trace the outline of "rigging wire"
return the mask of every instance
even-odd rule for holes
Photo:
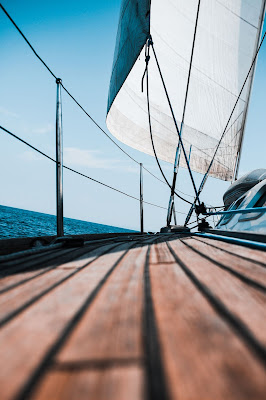
[[[64,86],[61,82],[62,89],[63,88],[65,91],[73,100],[80,108],[91,120],[113,143],[125,154],[133,161],[138,164],[140,165],[140,163],[131,156],[113,140],[106,132],[87,112],[74,97]],[[143,165],[143,169],[156,179],[161,182],[165,184],[166,182],[163,181],[155,175],[144,166]],[[194,199],[194,196],[189,195],[180,191],[179,192],[189,197],[193,197]],[[185,201],[187,201],[181,197],[177,194],[176,194],[178,197]],[[190,201],[189,204],[192,204]]]
[[[198,220],[195,220],[188,223],[187,225],[190,225],[197,222],[197,223],[203,221],[203,220],[211,217],[211,215],[208,215],[201,218],[198,218]]]
[[[0,2],[0,7],[12,23],[15,27],[26,42],[31,49],[35,55],[41,62],[54,78],[57,79],[57,77],[56,76],[44,61],[39,55],[36,51],[23,33],[12,18],[8,13],[1,3]]]
[[[198,4],[195,25],[193,39],[191,53],[189,68],[186,89],[184,103],[181,123],[180,128],[180,138],[182,137],[182,133],[185,116],[187,101],[190,81],[192,66],[194,52],[196,36],[198,23],[199,12],[200,6],[200,1],[202,0],[198,0]],[[173,200],[176,184],[176,180],[179,167],[181,153],[180,150],[180,140],[179,138],[178,143],[176,150],[176,153],[174,165],[173,178],[171,189],[170,201],[169,203],[167,219],[167,224],[170,224],[174,205],[174,198]],[[189,163],[190,161],[190,155],[189,157]],[[191,151],[191,146],[190,149]]]
[[[139,201],[139,198],[138,198],[120,190],[104,183],[93,178],[69,167],[65,165],[62,167],[74,173],[84,177],[94,182],[106,187],[126,196],[135,200]],[[2,126],[0,126],[0,129],[24,144],[53,162],[56,163],[56,160],[47,154],[37,148],[26,141],[20,137],[16,135]],[[165,209],[167,209],[164,207],[150,202],[144,201],[142,202],[144,203],[158,208]],[[179,212],[175,212],[181,214],[187,214],[185,213]]]
[[[192,66],[193,59],[194,53],[195,43],[197,30],[199,13],[200,5],[200,1],[202,0],[199,0],[198,3],[194,32],[192,46],[190,61],[188,75],[184,103],[182,117],[180,128],[180,136],[181,134],[184,122],[186,109],[188,94],[190,81]],[[178,142],[178,148],[179,150],[180,143],[180,139]]]
[[[61,85],[64,90],[70,97],[78,106],[90,119],[96,126],[100,130],[106,135],[109,139],[114,144],[126,155],[134,162],[138,164],[141,164],[135,159],[121,147],[111,138],[108,134],[93,118],[81,105],[75,98],[67,89],[61,82]]]
[[[146,168],[143,165],[143,169],[156,179],[162,183],[166,185],[167,185],[167,183],[161,179],[159,178]],[[194,196],[188,194],[181,191],[182,190],[177,190],[177,192],[189,197],[194,199]]]
[[[149,91],[149,77],[148,66],[150,57],[149,54],[149,44],[146,44],[145,53],[145,59],[146,65],[145,69],[144,76],[146,75],[146,88],[147,106],[148,116],[149,128],[152,146],[155,158],[158,165],[160,171],[166,183],[169,187],[171,190],[172,188],[165,175],[160,164],[156,151],[153,139],[152,131],[151,118],[150,108]],[[178,198],[191,205],[194,204],[189,201],[185,199],[181,196],[175,192],[174,192]],[[149,38],[148,41],[150,40]]]
[[[23,143],[34,150],[42,155],[47,158],[54,162],[56,162],[56,160],[40,150],[29,143],[13,133],[2,126],[0,126],[0,130],[1,129],[19,141]]]
[[[146,64],[145,69],[142,80],[142,88],[143,86],[143,81],[146,74],[146,88],[147,104],[148,114],[149,128],[152,146],[153,148],[154,155],[160,171],[165,181],[165,182],[169,187],[172,191],[172,187],[168,181],[163,171],[158,158],[155,147],[153,138],[151,122],[150,104],[149,97],[149,89],[148,68],[148,64],[150,59],[149,52],[149,47],[146,43],[145,54],[145,58]],[[174,190],[174,194],[183,201],[186,202],[191,205],[194,204],[189,201],[185,199],[181,196],[175,191]],[[193,197],[194,199],[194,196],[190,196],[188,197]],[[184,214],[186,213],[181,213]]]
[[[66,87],[61,83],[61,85],[64,90],[78,106],[89,118],[110,140],[114,145],[118,148],[134,162],[140,165],[140,162],[139,162],[135,159],[120,146],[111,138],[108,134],[81,105],[72,94],[68,91]],[[56,75],[53,72],[39,55],[26,37],[18,26],[0,2],[0,7],[14,26],[26,42],[31,49],[35,55],[41,62],[52,76],[56,79],[57,79]],[[145,167],[143,165],[143,169],[156,179],[161,182],[165,184],[165,182],[159,178],[150,171]],[[179,189],[179,192],[190,197],[194,197],[182,192]]]
[[[187,166],[191,180],[195,193],[196,199],[197,200],[200,206],[200,202],[197,189],[195,183],[189,163],[187,156],[179,129],[176,120],[174,113],[169,96],[165,83],[159,63],[154,47],[154,45],[152,39],[148,39],[150,40],[150,44],[152,48],[155,59],[157,66],[161,79],[167,99],[168,103],[172,116],[178,136]]]
[[[195,43],[197,30],[199,13],[200,8],[200,4],[201,0],[198,0],[198,4],[196,17],[194,33],[193,38],[191,54],[189,68],[187,83],[185,97],[183,111],[181,125],[181,129],[182,129],[184,121],[186,109],[186,107],[188,95],[190,81],[192,66],[193,59],[194,53]]]
[[[200,223],[203,223],[201,222],[206,221],[208,224],[208,220],[207,222],[206,219],[211,217],[211,215],[207,215],[202,218],[197,218],[197,220],[192,221],[187,224],[187,225],[191,225],[191,224],[195,223],[197,224],[189,228],[191,229],[195,229],[193,228],[199,227]],[[215,225],[217,222],[216,223],[213,219],[214,227]]]
[[[212,158],[204,176],[199,187],[198,191],[198,195],[201,193],[206,182],[211,168],[213,163],[219,147],[225,134],[230,121],[232,117],[238,102],[244,89],[246,83],[256,61],[259,52],[266,35],[266,30],[261,40],[254,57],[252,61],[251,65],[245,79],[238,96],[231,113],[226,124],[220,139],[217,145]],[[194,200],[193,204],[187,215],[186,222],[185,220],[185,225],[188,223],[194,208],[196,200]]]

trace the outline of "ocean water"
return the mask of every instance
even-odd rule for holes
[[[56,216],[42,213],[36,212],[10,207],[0,205],[0,239],[8,238],[27,237],[41,236],[56,235]],[[117,227],[84,221],[68,218],[64,218],[64,235],[87,234],[113,233],[120,232],[134,232],[134,231]]]

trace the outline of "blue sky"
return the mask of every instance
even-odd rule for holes
[[[72,2],[63,1],[3,0],[3,4],[33,45],[57,76],[61,77],[64,84],[90,114],[105,128],[106,107],[119,12],[120,0],[99,1],[79,0]],[[36,58],[16,31],[2,11],[0,11],[0,48],[1,52],[0,75],[0,124],[54,157],[56,86],[54,80]],[[64,163],[84,173],[138,197],[139,193],[139,168],[114,146],[91,122],[63,91]],[[4,133],[0,132],[1,204],[53,214],[55,213],[55,165]],[[73,174],[65,170],[64,175],[64,214],[68,217],[139,230],[139,204],[135,201]],[[240,167],[240,175],[253,169],[265,167],[266,130],[265,109],[266,83],[266,43],[264,43],[259,56],[251,99]],[[169,192],[166,186],[144,173],[144,200],[167,207]],[[217,205],[222,205],[222,195],[229,184],[209,177],[201,200]],[[166,211],[144,205],[144,221],[146,230],[157,230],[165,224]],[[160,173],[153,158],[123,146],[128,152],[159,177]],[[186,170],[181,170],[177,182],[178,188],[186,193],[193,194]],[[172,166],[162,162],[167,177],[171,180]],[[181,213],[187,211],[187,206],[178,200],[176,206]],[[194,174],[198,185],[202,176]],[[182,223],[184,216],[180,215],[177,220]]]

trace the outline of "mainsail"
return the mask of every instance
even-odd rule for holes
[[[141,83],[145,67],[145,51],[144,46],[151,33],[154,45],[178,125],[181,123],[191,54],[198,0],[152,0],[151,5],[149,0],[122,0],[114,61],[109,92],[107,116],[107,126],[111,133],[122,142],[149,155],[154,155],[150,138],[147,111],[147,100],[145,91],[141,91]],[[265,0],[201,0],[185,117],[182,133],[183,144],[188,154],[191,147],[190,168],[198,173],[205,173],[207,169],[247,74],[258,46],[265,9]],[[155,61],[152,52],[149,64],[149,92],[154,142],[158,158],[174,164],[178,137]],[[232,180],[242,141],[252,78],[251,73],[226,131],[210,171],[210,175],[225,180]],[[187,167],[183,155],[181,155],[180,166]]]

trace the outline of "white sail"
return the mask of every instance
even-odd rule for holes
[[[143,94],[141,90],[141,82],[145,66],[144,44],[150,32],[179,128],[182,118],[195,23],[198,4],[198,0],[152,0],[149,13],[149,1],[129,0],[122,3],[121,14],[113,70],[110,87],[107,120],[108,129],[120,141],[140,151],[153,155],[149,131],[145,82]],[[190,166],[194,171],[205,173],[232,110],[256,52],[265,10],[265,0],[201,0],[189,89],[182,136],[187,153],[192,144]],[[153,136],[157,155],[162,160],[173,163],[178,142],[178,137],[173,121],[152,51],[149,69],[150,100]],[[232,180],[234,172],[236,159],[241,145],[252,74],[251,74],[233,115],[210,172],[210,175],[225,180]],[[184,157],[181,156],[180,166],[186,167]]]

